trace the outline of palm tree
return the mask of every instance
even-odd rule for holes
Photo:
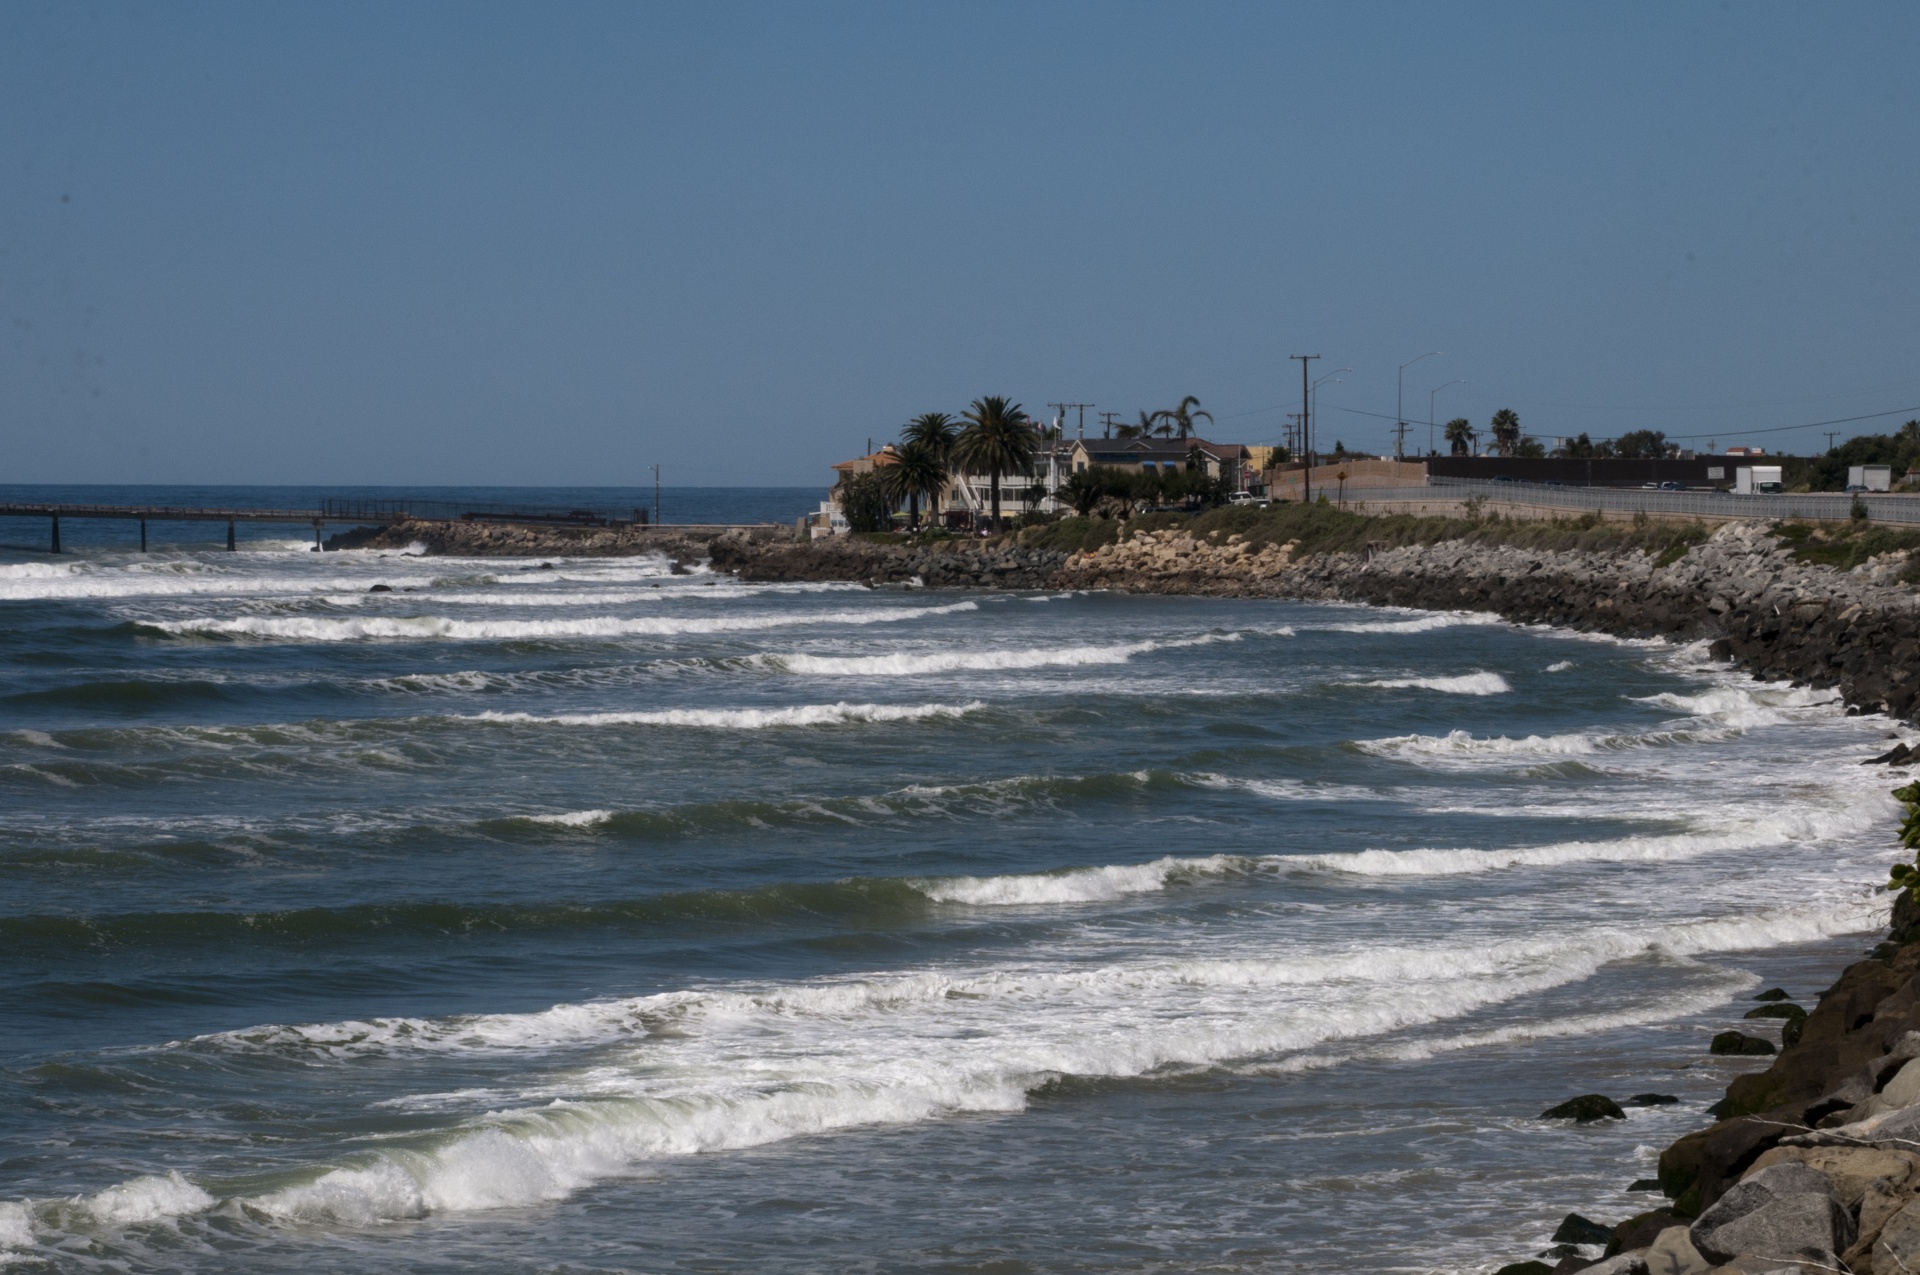
[[[932,447],[923,442],[909,441],[899,449],[897,462],[877,471],[889,498],[897,504],[904,501],[909,505],[909,528],[918,529],[920,521],[919,502],[923,493],[929,497],[929,514],[936,512],[939,495],[946,485],[948,474],[947,463],[936,455]]]
[[[997,531],[1001,526],[1001,478],[1004,473],[1029,474],[1039,442],[1038,434],[1020,406],[998,396],[988,396],[973,401],[963,418],[968,422],[956,442],[953,458],[966,473],[988,472],[990,479],[991,526]]]
[[[941,471],[936,479],[921,475],[927,480],[919,490],[926,492],[930,518],[937,523],[941,496],[946,487],[958,433],[958,423],[946,413],[935,411],[915,416],[902,431],[902,442],[906,447],[922,447]]]
[[[1496,448],[1500,455],[1510,457],[1515,454],[1521,435],[1521,426],[1519,416],[1510,409],[1504,408],[1496,411],[1491,419],[1490,429]]]
[[[1138,423],[1131,425],[1121,425],[1116,427],[1116,438],[1124,440],[1150,437],[1156,427],[1157,413],[1151,414],[1143,410],[1138,413]]]
[[[1450,454],[1454,456],[1468,456],[1472,454],[1472,449],[1477,433],[1466,418],[1455,418],[1447,423],[1444,430],[1444,436],[1450,445]]]
[[[913,418],[903,430],[901,437],[904,444],[919,444],[927,447],[936,459],[944,463],[950,461],[958,433],[958,424],[945,412],[927,412]]]
[[[1178,439],[1185,440],[1194,433],[1194,420],[1202,416],[1212,425],[1213,419],[1210,413],[1203,411],[1193,411],[1189,408],[1198,408],[1200,401],[1196,396],[1186,395],[1177,407],[1157,414],[1166,418],[1174,426]]]

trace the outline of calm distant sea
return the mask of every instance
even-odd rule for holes
[[[318,509],[326,500],[386,502],[413,500],[448,505],[518,505],[617,512],[627,516],[641,507],[652,517],[656,496],[653,487],[475,487],[103,485],[0,484],[0,504],[15,502],[114,505],[161,505],[206,508]],[[665,487],[659,494],[659,521],[671,524],[778,522],[788,524],[817,507],[827,490],[821,487]],[[68,518],[61,527],[63,548],[125,549],[138,547],[139,531],[135,522]],[[148,526],[149,548],[224,546],[225,523],[154,522]],[[45,549],[49,542],[49,525],[42,519],[0,518],[0,551]],[[311,529],[302,525],[238,523],[235,540],[312,543]],[[336,532],[356,524],[345,520],[327,528]]]
[[[1071,593],[973,594],[739,583],[648,559],[515,561],[313,552],[283,536],[138,556],[69,530],[75,554],[0,553],[0,1260],[8,1270],[177,1272],[1478,1271],[1540,1251],[1567,1210],[1614,1218],[1646,1208],[1652,1150],[1701,1121],[1734,1065],[1705,1048],[1775,982],[1807,1003],[1880,921],[1896,816],[1885,771],[1857,763],[1885,746],[1886,720],[1847,717],[1824,695],[1736,678],[1687,647],[1595,640],[1464,616],[1255,601]],[[668,492],[670,520],[788,518],[818,493],[700,493]],[[1682,1100],[1582,1129],[1535,1118],[1568,1095],[1656,1091]],[[234,491],[168,489],[167,500],[236,502]]]

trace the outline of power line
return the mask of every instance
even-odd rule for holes
[[[1821,428],[1828,425],[1837,425],[1920,412],[1920,405],[1844,418],[1784,426],[1733,431],[1742,434],[1764,434]],[[1397,420],[1395,416],[1335,405],[1330,405],[1335,410],[1390,421]],[[1723,429],[1712,433],[1700,433],[1688,435],[1666,435],[1671,439],[1715,438],[1730,431]]]

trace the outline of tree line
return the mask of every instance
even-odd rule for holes
[[[989,484],[990,528],[1002,529],[1003,477],[1033,477],[1037,456],[1060,432],[1039,427],[1018,404],[1001,395],[976,398],[958,418],[937,410],[916,416],[903,428],[892,462],[864,474],[844,474],[839,484],[839,501],[853,531],[879,531],[891,528],[894,511],[905,505],[910,529],[919,529],[921,500],[936,517],[940,498],[957,474],[987,474]],[[1183,471],[1148,473],[1097,465],[1073,475],[1053,494],[1082,514],[1130,510],[1165,503],[1223,504],[1228,493],[1226,480],[1210,478],[1191,458]],[[1117,427],[1118,438],[1192,438],[1198,420],[1213,421],[1196,396],[1188,395],[1175,408],[1139,413],[1138,424]],[[1029,485],[1019,491],[1024,503],[1036,504],[1046,493],[1044,486]]]
[[[1493,414],[1488,429],[1492,444],[1491,455],[1510,458],[1657,459],[1678,456],[1679,444],[1669,442],[1663,432],[1652,430],[1631,431],[1614,439],[1593,440],[1584,432],[1549,451],[1539,439],[1525,436],[1517,413],[1504,407]],[[1466,417],[1448,421],[1443,432],[1452,456],[1472,456],[1481,435]]]

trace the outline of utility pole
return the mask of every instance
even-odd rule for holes
[[[1055,422],[1056,427],[1064,436],[1064,415],[1066,410],[1073,405],[1062,402],[1054,402],[1045,404],[1056,411]]]
[[[1397,374],[1396,411],[1397,427],[1403,437],[1406,426],[1403,403],[1404,369],[1428,357],[1440,356],[1442,352],[1435,351],[1426,353],[1400,365]],[[1396,459],[1404,458],[1397,446]]]
[[[1084,419],[1086,410],[1098,405],[1093,403],[1070,403],[1063,406],[1077,409],[1078,417],[1078,439],[1085,440]]]
[[[1397,422],[1395,429],[1395,453],[1396,461],[1404,461],[1404,440],[1408,427],[1407,423],[1403,420]]]
[[[1829,441],[1829,446],[1828,451],[1831,452],[1834,450],[1834,440],[1837,436],[1838,431],[1825,431]]]
[[[1104,427],[1103,437],[1112,439],[1115,419],[1121,414],[1113,411],[1100,412]]]
[[[1288,357],[1302,361],[1302,411],[1301,416],[1303,471],[1303,503],[1311,503],[1311,474],[1312,462],[1310,428],[1310,397],[1309,374],[1310,361],[1321,358],[1317,355],[1294,355]]]

